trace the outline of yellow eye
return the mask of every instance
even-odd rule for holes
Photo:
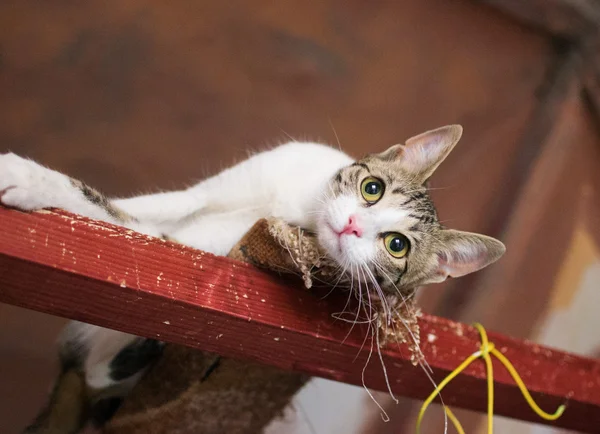
[[[363,197],[367,202],[372,204],[378,201],[382,196],[384,191],[384,187],[383,183],[379,179],[372,177],[367,177],[362,181],[361,186],[361,193]]]
[[[410,244],[407,238],[403,235],[399,233],[388,233],[384,238],[384,243],[387,251],[395,258],[400,258],[405,257],[409,250]]]

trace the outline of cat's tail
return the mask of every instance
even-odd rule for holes
[[[58,378],[47,403],[34,420],[23,432],[23,434],[76,434],[89,423],[96,427],[100,427],[111,418],[119,407],[122,401],[122,397],[114,397],[97,400],[90,399],[84,377],[81,371],[76,368],[63,369]]]
[[[111,418],[118,409],[123,399],[147,369],[160,355],[163,346],[160,342],[72,321],[63,332],[60,341],[60,353],[61,370],[46,405],[22,434],[76,434],[89,424],[99,428]],[[97,386],[92,387],[89,381]]]
[[[74,434],[80,431],[87,422],[90,411],[89,401],[87,395],[84,375],[76,365],[67,366],[63,365],[61,372],[56,381],[47,403],[35,419],[23,432],[23,434]]]

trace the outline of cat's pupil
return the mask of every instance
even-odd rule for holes
[[[379,183],[375,182],[369,182],[365,187],[365,192],[369,195],[377,195],[380,191],[380,187]]]
[[[399,237],[394,237],[390,242],[389,247],[391,251],[396,252],[400,252],[404,249],[405,245],[404,241],[403,239]]]

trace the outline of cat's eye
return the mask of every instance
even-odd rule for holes
[[[384,190],[384,186],[382,182],[378,179],[373,177],[367,177],[362,181],[361,186],[361,193],[365,201],[372,204],[378,201],[383,195]]]
[[[395,258],[400,258],[404,257],[408,253],[410,245],[409,240],[403,235],[399,233],[387,233],[384,238],[384,243],[387,251]]]

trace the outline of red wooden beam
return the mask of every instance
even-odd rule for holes
[[[361,374],[370,345],[361,350],[365,329],[358,325],[345,341],[349,325],[331,318],[330,314],[340,310],[340,298],[323,300],[301,288],[285,282],[278,276],[258,270],[248,265],[135,233],[127,229],[57,211],[28,214],[0,208],[0,301],[51,314],[79,320],[139,335],[219,353],[226,356],[247,359],[348,383],[361,384]],[[600,362],[542,347],[531,342],[519,341],[491,332],[490,339],[513,362],[540,406],[550,412],[565,401],[568,407],[563,417],[551,425],[592,433],[600,428]],[[439,381],[479,347],[479,336],[472,327],[432,316],[424,316],[421,321],[422,349],[434,372],[434,378]],[[424,399],[433,387],[420,368],[412,366],[407,349],[385,350],[384,359],[395,394]],[[447,404],[479,411],[485,411],[486,397],[484,364],[477,362],[451,383],[443,394]],[[525,403],[509,375],[497,363],[496,374],[496,414],[542,423]],[[378,358],[373,357],[366,371],[366,383],[372,389],[386,390]]]

